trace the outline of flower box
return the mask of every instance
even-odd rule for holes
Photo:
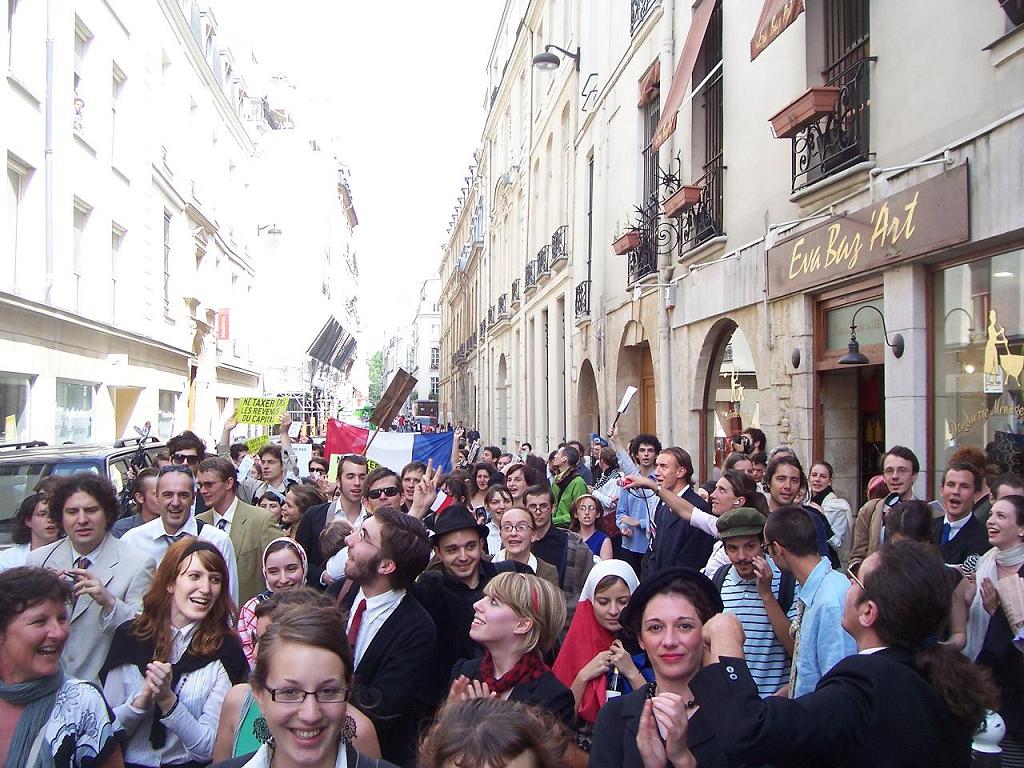
[[[792,138],[807,126],[833,111],[840,88],[836,86],[820,86],[811,88],[770,118],[772,129],[776,138]]]
[[[613,250],[618,255],[623,255],[638,248],[640,243],[640,235],[639,231],[635,229],[631,229],[624,233],[613,242]]]
[[[683,185],[673,194],[663,202],[663,208],[665,215],[671,218],[679,216],[691,208],[699,201],[703,187],[698,185]]]

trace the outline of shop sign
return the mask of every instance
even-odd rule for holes
[[[821,287],[845,278],[853,277],[939,249],[969,240],[968,191],[967,164],[962,165],[858,211],[835,216],[819,225],[787,238],[768,250],[768,298],[774,299]]]

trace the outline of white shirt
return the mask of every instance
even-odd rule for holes
[[[0,555],[0,572],[9,569],[25,565],[29,554],[31,550],[31,543],[14,545],[4,550]]]
[[[354,668],[358,667],[361,658],[381,627],[396,609],[406,594],[405,590],[392,590],[373,597],[365,597],[361,587],[352,605],[346,630],[350,629],[361,600],[366,599],[366,607],[353,650]]]
[[[949,540],[952,540],[958,533],[969,521],[972,514],[970,512],[959,520],[954,521],[949,519],[948,514],[944,516],[944,522],[950,526]]]
[[[232,496],[232,500],[231,503],[223,515],[222,515],[215,510],[213,510],[213,525],[218,526],[221,519],[226,520],[226,524],[222,530],[226,533],[230,532],[231,525],[233,520],[233,516],[237,508],[238,500],[237,496]]]
[[[213,524],[204,524],[200,532],[195,516],[191,515],[175,535],[187,534],[212,544],[220,551],[226,562],[228,573],[228,585],[230,594],[237,606],[238,600],[238,585],[236,556],[233,546],[227,533],[218,529]],[[125,532],[121,540],[150,556],[159,564],[170,545],[167,532],[161,517]]]
[[[336,581],[344,577],[344,570],[348,555],[346,546],[326,561],[324,573]],[[360,512],[352,523],[353,531],[358,531],[371,515],[365,507],[361,507]],[[347,515],[339,504],[331,521],[331,522],[348,521]],[[321,576],[321,583],[326,584],[325,580]],[[332,512],[329,507],[328,513]]]
[[[181,628],[171,627],[172,637],[172,647],[170,657],[170,663],[177,663],[185,653],[198,627],[198,622],[193,622]]]
[[[250,760],[245,763],[241,768],[271,768],[271,763],[272,757],[269,746],[264,744],[253,756]],[[347,751],[344,747],[343,743],[339,742],[338,753],[335,764],[335,768],[347,768]]]

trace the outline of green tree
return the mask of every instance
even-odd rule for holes
[[[384,385],[384,369],[383,352],[379,350],[371,356],[368,364],[369,372],[369,401],[375,407],[379,402],[383,393]]]

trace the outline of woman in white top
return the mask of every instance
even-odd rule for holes
[[[831,485],[834,472],[832,465],[825,461],[817,461],[812,466],[808,475],[809,489],[811,494],[810,503],[820,509],[827,519],[834,535],[828,542],[835,549],[844,565],[848,562],[852,545],[852,512],[849,502],[837,495]]]
[[[210,543],[187,536],[169,547],[143,600],[142,614],[117,628],[106,663],[100,673],[105,698],[113,708],[124,739],[125,763],[127,767],[200,766],[210,763],[222,702],[231,685],[245,681],[249,668],[238,638],[233,630],[235,609],[226,586],[227,568],[220,552]]]
[[[23,500],[13,520],[12,538],[13,546],[0,553],[0,572],[26,564],[29,552],[43,546],[53,543],[60,536],[60,530],[55,520],[49,516],[46,497],[39,493],[33,493]]]

